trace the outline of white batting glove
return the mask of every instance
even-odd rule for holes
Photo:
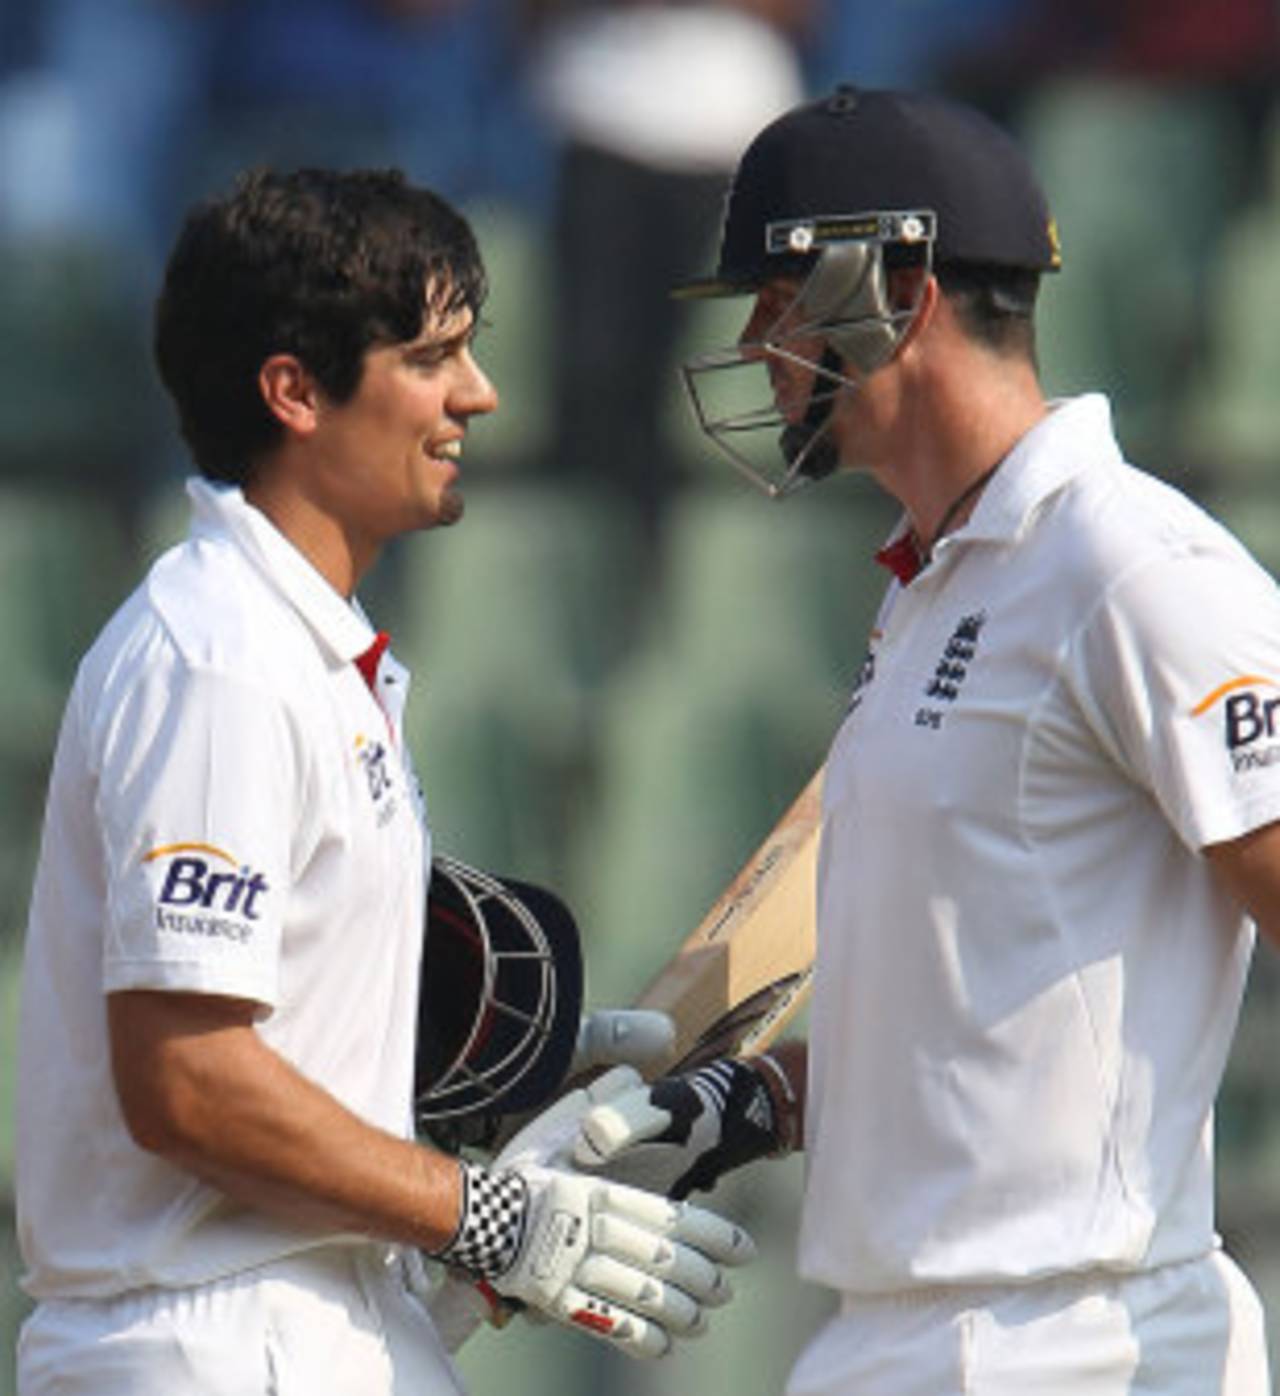
[[[611,1091],[607,1097],[592,1103],[582,1115],[573,1156],[578,1167],[601,1171],[612,1179],[682,1199],[695,1189],[710,1190],[724,1173],[762,1156],[787,1152],[787,1143],[768,1087],[758,1066],[724,1057],[686,1076],[674,1076]]]
[[[519,1301],[550,1318],[608,1340],[633,1357],[659,1356],[668,1351],[674,1338],[696,1336],[706,1328],[705,1310],[726,1303],[733,1293],[721,1266],[742,1264],[754,1256],[754,1245],[741,1229],[707,1211],[624,1186],[526,1162],[496,1171],[463,1161],[464,1203],[458,1233],[437,1258],[486,1282],[499,1294]]]
[[[671,1059],[676,1039],[674,1023],[667,1014],[653,1010],[614,1010],[600,1009],[583,1016],[569,1075],[574,1075],[602,1066],[628,1065],[647,1075],[652,1075]]]
[[[643,1079],[633,1067],[623,1066],[610,1071],[587,1086],[570,1092],[537,1116],[515,1135],[491,1164],[495,1172],[519,1164],[536,1164],[550,1168],[571,1168],[582,1119],[587,1111],[639,1086]],[[433,1280],[422,1268],[416,1253],[407,1259],[408,1282],[413,1293],[427,1307],[437,1331],[449,1352],[457,1352],[484,1323],[502,1327],[516,1310],[506,1303],[488,1282],[458,1270],[438,1272]],[[666,1015],[653,1015],[669,1025]]]
[[[529,1162],[551,1168],[573,1168],[583,1119],[592,1109],[628,1095],[643,1085],[643,1078],[633,1066],[624,1065],[615,1067],[588,1084],[567,1093],[525,1125],[501,1150],[490,1165],[495,1170]]]

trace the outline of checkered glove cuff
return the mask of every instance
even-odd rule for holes
[[[457,1232],[447,1246],[435,1255],[444,1263],[485,1279],[497,1278],[507,1272],[515,1262],[523,1238],[530,1200],[528,1185],[520,1175],[512,1171],[494,1172],[462,1160],[463,1204]]]

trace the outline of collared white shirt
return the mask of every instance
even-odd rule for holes
[[[949,1282],[1005,1281],[1088,1268],[1140,1269],[1202,1253],[1213,1247],[1212,1105],[1235,1026],[1253,930],[1211,879],[1200,850],[1280,817],[1280,593],[1235,540],[1182,495],[1122,462],[1101,396],[1058,404],[1003,462],[965,526],[939,542],[932,561],[909,585],[890,584],[862,680],[829,758],[818,888],[818,966],[812,1019],[807,1188],[800,1253],[802,1275],[848,1293],[878,1293]]]
[[[164,555],[107,626],[81,665],[66,711],[55,761],[27,937],[20,1044],[17,1178],[19,1226],[30,1292],[38,1297],[111,1294],[148,1284],[187,1284],[235,1272],[331,1238],[293,1231],[249,1211],[131,1142],[110,1076],[104,995],[126,989],[190,991],[251,999],[262,1008],[257,1030],[272,1048],[369,1123],[406,1137],[411,1130],[412,1065],[429,841],[418,787],[400,736],[408,673],[384,654],[372,690],[354,662],[376,639],[370,625],[237,490],[191,482],[194,518],[189,540]]]

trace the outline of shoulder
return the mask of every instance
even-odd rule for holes
[[[1188,708],[1219,684],[1241,674],[1275,674],[1280,660],[1280,587],[1228,529],[1180,491],[1142,471],[1125,466],[1096,481],[1082,481],[1064,492],[1056,507],[1060,517],[1046,523],[1061,532],[1054,582],[1062,588],[1067,617],[1064,632],[1097,694],[1137,686],[1143,691],[1172,692],[1176,703]]]
[[[223,539],[194,539],[175,546],[159,558],[136,589],[106,625],[83,662],[78,684],[106,700],[142,683],[178,686],[196,677],[242,685],[261,692],[288,696],[305,683],[309,665],[319,664],[315,643],[300,618],[239,549]]]
[[[1205,509],[1175,487],[1132,465],[1118,464],[1082,471],[1046,504],[1038,523],[1063,579],[1073,579],[1082,588],[1081,602],[1091,593],[1099,602],[1114,592],[1139,583],[1144,576],[1195,575],[1204,584],[1210,580],[1247,589],[1275,590],[1273,581],[1238,539]]]
[[[194,539],[164,555],[152,569],[144,584],[145,602],[185,662],[192,667],[234,674],[241,671],[268,676],[281,668],[279,654],[304,644],[309,635],[296,613],[239,547],[224,539]]]

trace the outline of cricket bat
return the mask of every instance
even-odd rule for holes
[[[686,1072],[718,1056],[751,1054],[765,1049],[804,1005],[811,986],[816,945],[815,928],[816,866],[821,820],[821,790],[823,770],[819,769],[672,957],[645,988],[633,1006],[667,1013],[676,1027],[673,1060],[661,1069],[665,1072]]]

